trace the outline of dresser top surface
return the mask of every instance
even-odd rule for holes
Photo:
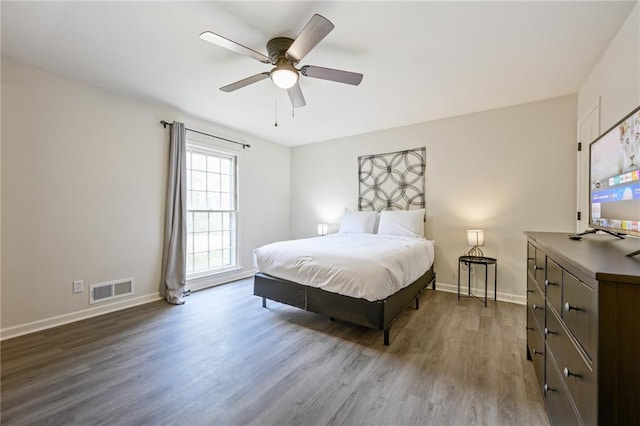
[[[640,239],[631,237],[621,239],[605,234],[597,234],[584,235],[581,240],[569,240],[569,233],[549,232],[525,232],[526,236],[551,254],[575,266],[588,276],[601,281],[619,281],[640,284],[640,255],[631,257],[626,254],[640,250]]]

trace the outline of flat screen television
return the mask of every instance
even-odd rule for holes
[[[640,106],[613,126],[590,144],[590,203],[589,226],[595,230],[601,230],[616,235],[629,235],[640,236]]]

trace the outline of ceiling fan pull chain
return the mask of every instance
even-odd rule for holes
[[[278,127],[277,116],[277,99],[275,99],[275,107],[274,112],[275,120],[274,127]]]

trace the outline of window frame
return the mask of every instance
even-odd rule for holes
[[[193,280],[204,277],[216,275],[241,269],[239,263],[238,230],[239,204],[238,175],[238,163],[239,157],[236,152],[226,150],[210,144],[187,138],[186,143],[186,155],[188,152],[211,156],[216,156],[220,158],[227,158],[231,160],[232,174],[231,185],[232,183],[232,208],[228,210],[190,209],[188,205],[186,211],[188,216],[190,212],[213,212],[230,213],[235,216],[231,251],[230,256],[233,262],[229,265],[218,268],[195,272],[187,273],[186,277],[187,281]],[[187,175],[185,184],[187,195],[190,189],[189,183],[189,178]],[[185,172],[188,173],[192,169],[186,165],[187,162],[185,157]],[[187,254],[185,252],[185,262],[187,262],[186,258]],[[189,219],[185,217],[185,222]]]

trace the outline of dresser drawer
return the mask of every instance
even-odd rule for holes
[[[596,303],[593,290],[574,276],[566,271],[563,271],[563,298],[562,317],[567,326],[590,357],[593,358],[595,348],[596,328],[596,324],[597,314],[595,308]]]
[[[531,278],[530,276],[527,276],[527,303],[530,310],[534,313],[540,329],[542,330],[545,326],[544,317],[544,313],[545,301],[544,296],[539,288]]]
[[[547,258],[547,268],[545,284],[546,289],[545,289],[548,302],[550,303],[557,312],[561,312],[562,306],[562,291],[563,269],[551,259]]]
[[[534,367],[538,381],[539,388],[542,389],[544,384],[544,376],[545,360],[544,351],[545,349],[543,331],[538,325],[538,323],[532,311],[529,307],[527,310],[527,345]]]
[[[550,353],[547,358],[546,381],[545,385],[543,389],[547,407],[555,425],[563,426],[580,425],[580,421],[574,409],[557,367],[554,362],[553,356]]]
[[[548,353],[552,354],[567,389],[578,410],[583,421],[587,424],[595,424],[596,418],[595,375],[565,331],[555,313],[549,311],[547,318],[547,327],[545,331]]]

